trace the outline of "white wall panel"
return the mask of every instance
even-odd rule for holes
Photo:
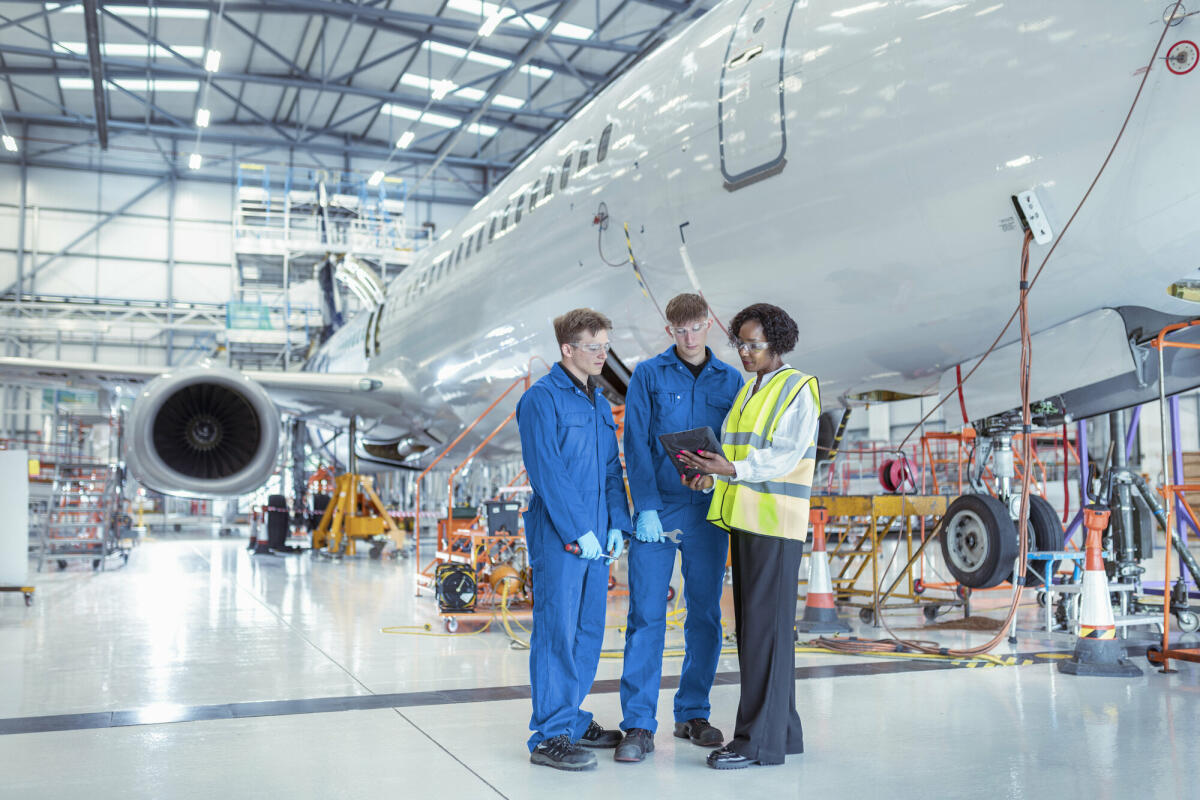
[[[70,207],[94,210],[100,175],[83,171],[51,169],[29,168],[28,175],[27,204],[56,207]]]
[[[219,264],[227,266],[232,262],[232,231],[229,225],[215,225],[204,223],[177,222],[175,232],[175,258],[178,263],[184,261],[203,264]]]
[[[0,206],[0,249],[15,249],[18,238],[19,228],[19,209],[12,207]]]
[[[0,252],[0,287],[7,286],[16,281],[17,276],[16,271],[16,254]]]
[[[178,264],[175,271],[175,288],[176,300],[182,302],[208,302],[225,303],[230,299],[231,289],[231,268],[227,266],[223,267],[210,267]]]
[[[177,184],[176,195],[176,220],[231,220],[233,205],[232,199],[234,188],[227,185],[182,181]]]
[[[18,166],[7,163],[0,163],[0,203],[7,203],[18,204],[20,197],[20,170]]]
[[[78,212],[64,212],[48,210],[32,204],[27,216],[26,247],[29,251],[38,253],[38,263],[44,260],[47,255],[54,254],[81,235],[94,225],[97,219],[94,213],[88,211]],[[81,242],[72,248],[73,253],[93,253],[93,240],[89,239]]]
[[[109,222],[97,232],[95,251],[106,255],[133,258],[151,258],[166,262],[168,255],[168,227],[163,221],[152,219],[120,217]]]
[[[106,213],[116,210],[156,183],[158,179],[107,174],[102,174],[100,178],[100,186],[99,201],[93,206]],[[165,213],[169,189],[165,181],[138,202],[126,210],[131,213],[140,213],[156,215]]]
[[[98,294],[103,297],[155,300],[160,300],[166,296],[167,284],[165,267],[161,264],[154,264],[142,262],[131,262],[111,261],[105,263],[99,271],[98,284]]]

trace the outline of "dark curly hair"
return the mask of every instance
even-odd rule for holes
[[[798,340],[798,326],[792,317],[785,311],[777,306],[765,303],[757,303],[743,309],[734,316],[729,327],[731,337],[736,337],[740,331],[743,324],[751,320],[757,320],[762,326],[766,340],[769,344],[771,352],[781,356],[792,351]]]

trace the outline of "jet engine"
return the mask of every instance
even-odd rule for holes
[[[207,497],[245,494],[261,486],[274,471],[281,438],[280,414],[265,390],[239,373],[224,367],[193,367],[152,380],[138,396],[128,419],[124,458],[133,476],[146,486],[168,494]]]

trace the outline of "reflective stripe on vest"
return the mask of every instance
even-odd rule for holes
[[[789,473],[774,480],[754,483],[716,480],[708,516],[710,522],[727,530],[737,529],[775,537],[803,540],[807,537],[810,495],[817,451],[815,442],[810,442],[803,456]],[[747,400],[753,384],[748,382],[739,393],[727,418],[722,444],[725,457],[732,461],[745,460],[755,450],[770,447],[781,413],[806,389],[812,391],[819,415],[819,397],[816,378],[788,368],[780,372]]]

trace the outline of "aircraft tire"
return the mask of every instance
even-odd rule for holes
[[[1059,551],[1064,547],[1065,532],[1056,512],[1052,505],[1039,495],[1030,495],[1029,526],[1033,533],[1033,548],[1040,551]],[[1043,582],[1040,576],[1032,570],[1026,570],[1026,587],[1041,587]],[[1060,562],[1029,562],[1052,577]],[[1010,573],[1009,580],[1013,577]]]
[[[961,585],[973,589],[990,588],[1003,582],[1012,572],[1012,565],[1018,553],[1016,529],[1004,503],[987,495],[963,495],[954,500],[946,512],[941,538],[941,550],[948,570]]]

